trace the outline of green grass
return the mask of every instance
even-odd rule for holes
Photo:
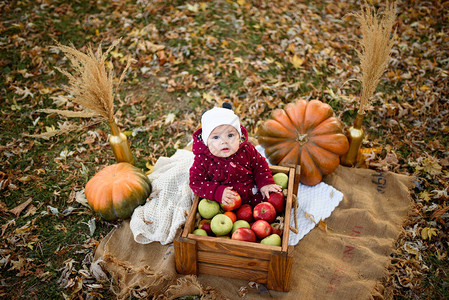
[[[424,278],[422,283],[422,287],[424,291],[423,298],[432,299],[449,299],[449,263],[447,258],[439,259],[436,256],[432,255],[427,258],[426,264],[430,266],[430,270]]]

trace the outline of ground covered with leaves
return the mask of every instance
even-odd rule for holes
[[[104,50],[115,40],[122,39],[110,55],[109,65],[120,71],[130,56],[134,61],[116,95],[115,113],[120,129],[127,134],[138,166],[146,171],[162,156],[169,156],[188,143],[202,112],[225,101],[231,102],[251,135],[257,136],[257,127],[273,110],[299,98],[319,99],[330,104],[343,124],[350,125],[355,116],[360,88],[360,70],[356,52],[360,36],[359,25],[350,13],[360,10],[360,1],[319,0],[315,1],[272,1],[224,0],[197,2],[161,0],[65,1],[3,1],[0,5],[0,91],[1,95],[0,146],[0,272],[0,298],[112,298],[111,284],[101,271],[92,264],[92,255],[100,240],[117,224],[103,221],[88,208],[81,192],[89,178],[104,167],[115,162],[108,140],[109,128],[98,118],[70,118],[38,111],[44,108],[82,110],[62,98],[67,80],[55,67],[71,69],[65,57],[51,47],[58,43],[74,46],[84,51],[90,42],[95,47],[101,42]],[[368,108],[364,124],[367,134],[363,146],[365,153],[363,167],[413,176],[415,185],[411,192],[414,207],[395,246],[388,275],[381,282],[384,295],[399,299],[448,298],[449,267],[448,258],[449,99],[448,95],[449,1],[398,1],[398,22],[394,25],[398,37],[393,48],[391,60]],[[381,1],[371,4],[382,9]]]

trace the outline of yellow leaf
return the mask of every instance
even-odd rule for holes
[[[426,240],[428,236],[428,232],[429,228],[427,227],[426,227],[422,229],[421,232],[421,238],[424,240]]]
[[[295,54],[292,58],[291,61],[291,62],[295,68],[300,68],[302,65],[304,61],[304,60]]]
[[[26,175],[27,176],[23,176],[17,180],[21,181],[20,182],[24,183],[28,182],[32,180],[30,176]]]
[[[358,157],[358,165],[361,167],[367,167],[367,161],[375,159],[377,153],[381,153],[379,152],[383,149],[379,147],[380,148],[363,148],[359,150]]]
[[[111,53],[112,57],[115,58],[119,57],[123,57],[123,54],[117,51],[117,50],[113,50],[110,52],[108,53]]]
[[[28,243],[24,243],[23,246],[27,247],[32,250],[34,249],[33,244],[35,244],[35,242],[30,242]]]
[[[436,228],[432,228],[426,227],[421,230],[421,236],[423,240],[431,240],[432,238],[432,236],[437,236],[438,234],[438,230]]]
[[[16,228],[15,231],[16,234],[22,234],[32,230],[33,228],[30,221],[29,220],[26,224],[19,228]]]
[[[440,254],[439,250],[437,249],[436,253],[436,257],[439,258],[437,259],[441,261],[447,257],[447,253],[445,252],[444,252]]]
[[[213,98],[212,95],[209,94],[205,92],[202,94],[202,96],[204,99],[205,100],[210,103],[211,102]]]
[[[237,0],[237,3],[241,6],[245,5],[246,1],[244,0]]]
[[[428,191],[424,191],[420,193],[419,196],[421,199],[427,202],[431,199],[430,194]]]
[[[321,220],[320,220],[318,224],[318,227],[325,232],[327,232],[327,223]]]
[[[48,94],[52,93],[52,89],[48,88],[43,88],[38,91],[42,94]]]
[[[295,53],[295,46],[292,42],[287,48],[286,51],[292,53],[292,54]]]
[[[192,4],[187,4],[187,9],[190,11],[195,13],[198,12],[199,8],[199,5],[198,4],[190,5]]]
[[[172,113],[170,113],[166,116],[165,125],[168,125],[174,122],[176,115]]]
[[[207,9],[207,3],[205,2],[201,2],[200,5],[200,9],[204,11]]]
[[[438,230],[435,228],[430,228],[428,232],[429,237],[429,241],[432,237],[433,236],[438,236]]]
[[[154,169],[154,166],[150,163],[152,162],[147,161],[146,164],[146,168],[149,170],[144,174],[148,175],[152,173]]]
[[[417,255],[419,254],[419,249],[415,246],[407,242],[406,242],[403,247],[407,252],[412,254]]]
[[[112,70],[113,68],[113,64],[109,61],[105,61],[105,65],[107,69]]]
[[[442,167],[438,162],[438,159],[430,156],[423,160],[423,170],[431,175],[437,175],[441,173]]]

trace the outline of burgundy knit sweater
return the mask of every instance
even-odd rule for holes
[[[238,151],[230,157],[224,158],[213,156],[201,139],[201,129],[197,130],[193,135],[193,152],[195,155],[194,163],[190,169],[190,186],[194,193],[200,197],[216,201],[221,203],[222,196],[223,192],[226,187],[231,187],[241,195],[242,203],[248,203],[254,205],[263,201],[260,191],[255,194],[255,185],[259,191],[262,186],[274,183],[268,164],[265,159],[248,140],[248,134],[245,128],[241,126],[242,135],[244,136],[244,140],[240,145]]]

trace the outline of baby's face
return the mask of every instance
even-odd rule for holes
[[[213,155],[219,157],[228,157],[236,153],[239,148],[240,141],[240,137],[238,132],[233,126],[229,125],[222,125],[215,128],[211,133],[208,138],[207,143],[208,148]]]

